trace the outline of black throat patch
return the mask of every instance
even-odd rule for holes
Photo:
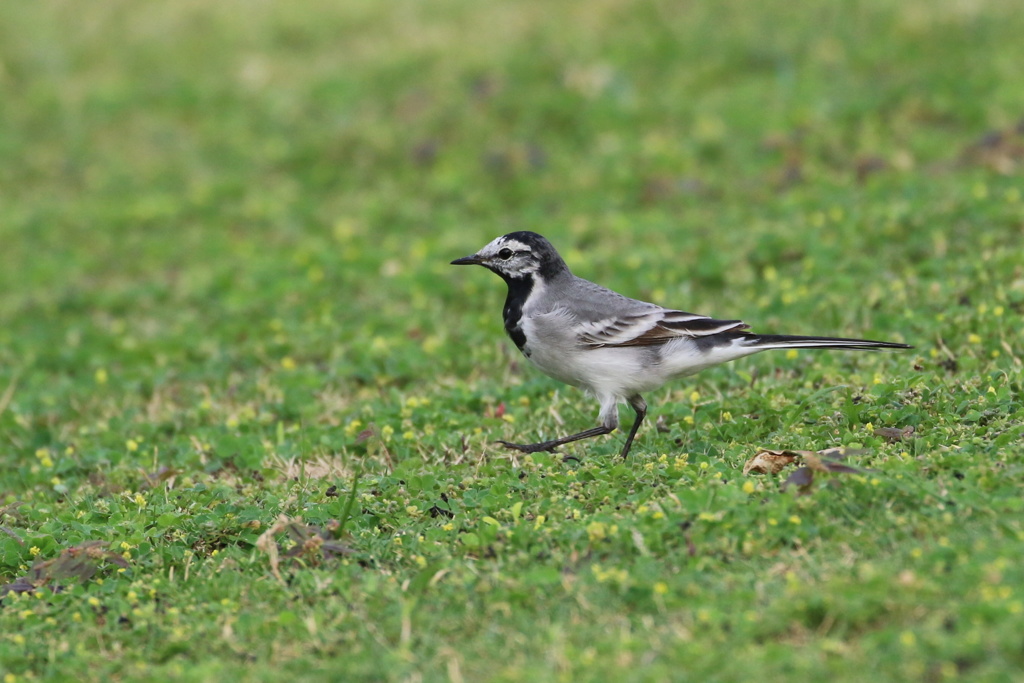
[[[523,306],[534,286],[534,278],[532,274],[516,278],[504,278],[508,286],[508,292],[503,311],[503,318],[505,330],[520,351],[525,353],[524,348],[527,342],[526,336],[521,324]]]

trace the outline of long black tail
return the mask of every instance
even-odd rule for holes
[[[783,335],[766,335],[746,334],[743,345],[760,349],[804,348],[865,350],[910,349],[914,346],[900,343],[847,338]]]

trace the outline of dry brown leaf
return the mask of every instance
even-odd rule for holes
[[[874,435],[884,438],[891,443],[894,443],[911,437],[916,429],[912,426],[908,426],[901,429],[898,428],[886,427],[877,428],[873,430]]]
[[[315,563],[324,557],[328,558],[352,553],[352,549],[334,539],[334,534],[341,525],[335,520],[330,520],[324,528],[320,528],[304,524],[300,518],[291,519],[282,514],[273,525],[257,539],[256,548],[267,554],[272,573],[281,583],[285,583],[280,571],[281,550],[278,545],[276,536],[284,532],[292,542],[292,546],[282,556],[286,558],[304,557]]]
[[[45,585],[68,579],[88,580],[99,570],[103,561],[128,569],[129,563],[119,554],[106,549],[107,541],[87,541],[75,546],[66,548],[55,558],[36,562],[25,576],[19,578],[13,583],[0,587],[0,597],[10,592],[30,592]]]
[[[781,488],[784,491],[791,486],[796,486],[798,489],[798,495],[805,495],[809,492],[810,488],[813,483],[814,471],[811,467],[803,466],[796,469],[783,483]]]
[[[12,583],[0,586],[0,599],[10,593],[33,593],[37,587],[25,577],[21,577]]]
[[[142,490],[156,489],[159,485],[167,483],[168,488],[173,488],[173,481],[176,476],[182,472],[182,470],[164,466],[151,473],[142,470],[143,479],[140,488]]]
[[[279,570],[279,556],[277,543],[275,537],[277,534],[286,529],[291,520],[286,515],[280,515],[275,523],[257,539],[256,544],[257,549],[267,554],[272,574],[283,585],[287,585]]]
[[[761,450],[746,463],[743,470],[743,475],[754,474],[776,474],[800,457],[813,454],[809,451],[777,450]]]
[[[76,546],[64,549],[57,558],[37,563],[31,568],[27,577],[30,581],[39,586],[53,579],[76,578],[83,580],[89,579],[99,568],[99,562],[104,560],[128,569],[129,564],[121,555],[105,549],[106,541],[87,541]]]
[[[803,455],[803,460],[805,467],[806,467],[813,471],[822,472],[828,472],[828,469],[819,456],[816,453],[808,452]]]
[[[863,449],[847,449],[841,447],[817,451],[787,450],[762,450],[747,462],[743,469],[743,474],[777,474],[790,465],[796,463],[800,465],[782,484],[781,489],[785,490],[791,486],[797,486],[799,496],[809,493],[816,472],[829,473],[862,473],[866,471],[840,462],[850,456],[864,453]]]

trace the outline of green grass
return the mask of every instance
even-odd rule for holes
[[[1024,18],[1015,2],[568,2],[189,2],[146,4],[102,0],[84,10],[61,2],[0,5],[0,584],[30,575],[43,588],[3,598],[0,614],[0,677],[18,680],[695,680],[1012,680],[1024,665],[1022,318],[1024,310],[1024,131]],[[917,349],[900,354],[774,353],[715,369],[647,396],[652,415],[625,463],[616,458],[622,434],[567,447],[561,455],[516,456],[493,441],[543,439],[594,425],[596,404],[528,367],[501,331],[502,283],[489,273],[446,265],[514,228],[547,234],[579,274],[639,298],[750,322],[760,332],[832,334],[907,341]],[[817,479],[809,496],[779,490],[784,477],[743,476],[742,465],[761,448],[813,449],[863,447],[855,463],[871,472]],[[276,577],[266,533],[282,515],[320,528],[339,521],[337,544],[295,546],[282,531]],[[881,427],[915,430],[896,444],[874,434]],[[98,550],[124,554],[126,569]]]

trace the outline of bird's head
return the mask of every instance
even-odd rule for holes
[[[568,269],[558,253],[548,240],[537,233],[526,231],[518,231],[498,237],[474,254],[452,261],[451,265],[481,265],[493,271],[507,281],[539,277],[550,279]]]

